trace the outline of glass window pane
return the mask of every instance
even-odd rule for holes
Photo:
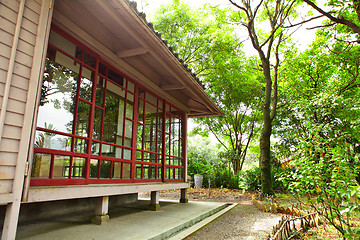
[[[104,76],[106,76],[106,72],[107,68],[103,63],[99,63],[99,70],[98,68],[99,73],[103,75]]]
[[[136,151],[136,160],[138,161],[142,161],[142,153],[144,152],[140,151]]]
[[[99,76],[98,77],[96,88],[96,100],[95,102],[97,106],[99,106],[103,107],[104,99],[105,80],[103,77]]]
[[[150,161],[150,154],[147,152],[143,152],[144,159],[143,160],[143,161],[148,162]]]
[[[92,143],[91,154],[94,155],[99,155],[100,153],[100,143],[94,142]]]
[[[130,92],[134,93],[135,91],[135,87],[134,83],[133,83],[130,81],[128,81],[128,85],[127,88]]]
[[[41,131],[36,131],[35,147],[52,149],[57,150],[67,151],[71,151],[71,137],[64,136],[62,135],[49,132]],[[53,127],[46,124],[45,128],[49,129],[53,129]]]
[[[120,179],[121,177],[121,162],[113,162],[113,173],[112,178],[115,179]]]
[[[70,174],[70,156],[67,156],[55,155],[54,161],[53,174],[53,178],[68,178]]]
[[[137,179],[141,179],[141,171],[142,173],[141,168],[141,164],[136,164],[135,167],[135,178]]]
[[[102,160],[101,162],[100,177],[101,178],[110,178],[110,177],[111,161],[106,161]]]
[[[131,160],[132,150],[128,149],[124,149],[124,157],[123,158],[127,160]]]
[[[158,118],[157,121],[158,126],[158,130],[163,131],[163,114],[162,110],[158,109],[157,118]]]
[[[150,174],[149,178],[154,179],[156,178],[156,166],[150,166]]]
[[[152,153],[150,153],[150,162],[156,163],[156,154]]]
[[[157,158],[157,163],[162,163],[162,155],[158,155]]]
[[[177,168],[175,168],[175,179],[179,179],[179,169]]]
[[[145,96],[145,92],[142,88],[138,88],[138,96],[144,98]]]
[[[167,166],[165,169],[165,179],[169,179],[170,177],[170,170]]]
[[[165,144],[164,149],[165,147],[165,153],[166,155],[170,155],[170,152],[171,144],[169,140],[170,140],[170,138],[169,134],[165,134]]]
[[[99,168],[99,160],[95,159],[91,159],[90,162],[90,178],[98,178]]]
[[[50,38],[50,43],[54,45],[64,51],[70,55],[79,59],[81,59],[82,55],[82,49],[71,42],[56,32],[55,31],[51,31]]]
[[[102,146],[101,155],[103,156],[115,158],[122,158],[122,148],[111,145],[106,144],[102,144]]]
[[[176,165],[177,167],[179,164],[179,159],[178,159],[174,157],[173,156],[173,161],[172,165]]]
[[[93,134],[93,139],[100,140],[101,138],[102,119],[103,110],[99,109],[100,108],[95,107],[94,119]]]
[[[174,168],[170,168],[169,179],[174,179]]]
[[[51,159],[51,155],[50,154],[34,153],[33,159],[32,168],[31,174],[32,178],[49,178],[50,174]]]
[[[130,119],[133,119],[133,102],[131,102],[128,100],[126,108],[126,117]]]
[[[127,92],[127,98],[128,102],[132,103],[133,105],[134,99],[134,94],[133,94],[129,92]]]
[[[149,179],[150,178],[149,173],[150,172],[149,169],[149,165],[144,165],[143,168],[143,179]]]
[[[94,71],[91,70],[85,67],[82,68],[82,73],[80,87],[80,93],[79,97],[88,101],[92,101],[92,90],[94,75],[95,77]]]
[[[77,138],[75,138],[74,148],[74,152],[83,153],[87,153],[88,147],[88,140]]]
[[[156,106],[157,106],[157,98],[148,92],[146,93],[146,97],[145,99],[149,102]]]
[[[162,132],[157,132],[157,137],[158,135],[157,140],[157,151],[158,153],[162,153],[163,143],[162,141],[163,137]]]
[[[108,69],[108,78],[110,79],[119,85],[125,88],[125,81],[126,81],[123,76],[122,76],[118,73],[110,69]]]
[[[86,103],[82,101],[79,101],[78,104],[78,110],[76,124],[76,129],[75,134],[79,136],[87,137],[88,136],[88,132],[90,115],[90,104]]]
[[[92,55],[86,51],[84,51],[84,57],[83,62],[88,65],[94,68],[95,68],[96,64],[96,58]]]
[[[72,178],[85,178],[86,170],[86,159],[84,158],[79,157],[75,157],[73,158],[72,171]]]
[[[131,173],[131,164],[129,163],[123,163],[123,179],[130,179]]]
[[[163,100],[158,99],[158,107],[161,109],[163,109]]]
[[[143,123],[144,122],[144,118],[143,120],[144,117],[143,115],[144,113],[144,101],[141,99],[139,99],[138,102],[138,111],[137,120],[139,123]]]
[[[170,130],[171,122],[171,118],[169,114],[167,113],[166,115],[165,130],[168,134],[169,133],[171,129]]]
[[[133,122],[128,120],[125,120],[125,139],[124,146],[131,147],[132,147],[132,142],[133,126]]]
[[[143,125],[138,124],[137,129],[138,127],[137,136],[137,149],[143,149]]]
[[[161,179],[162,177],[162,173],[161,175],[162,169],[161,167],[157,167],[157,179]]]
[[[123,101],[124,90],[109,82],[107,87],[106,98],[105,111],[103,129],[103,141],[117,144],[122,145],[123,128],[124,120],[124,99]]]
[[[183,169],[179,169],[179,179],[183,179]]]
[[[75,109],[74,110],[77,85],[79,66],[81,65],[74,64],[74,60],[62,55],[64,59],[62,60],[64,65],[60,64],[55,60],[55,56],[48,57],[46,61],[46,67],[44,72],[40,103],[37,124],[38,127],[44,127],[46,123],[48,127],[51,126],[54,130],[66,133],[72,133],[72,128]],[[73,70],[66,66],[68,63],[72,66]],[[62,54],[56,54],[57,56]]]

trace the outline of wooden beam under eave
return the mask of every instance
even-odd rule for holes
[[[184,85],[172,84],[174,85],[166,85],[160,86],[161,88],[162,89],[166,91],[175,90],[180,90],[186,88]]]
[[[116,55],[120,58],[124,58],[136,56],[145,54],[149,52],[149,50],[145,48],[137,48],[135,49],[131,49],[117,52]]]

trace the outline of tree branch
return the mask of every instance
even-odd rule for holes
[[[322,9],[316,5],[316,4],[309,0],[302,0],[305,2],[320,13],[332,21],[336,23],[348,26],[353,32],[359,35],[360,35],[360,27],[355,24],[355,23],[348,20],[343,17],[340,14],[338,18],[331,15],[330,13],[326,12]]]

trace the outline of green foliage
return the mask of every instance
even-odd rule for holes
[[[311,132],[310,141],[303,141],[295,158],[293,170],[289,175],[284,178],[289,190],[297,196],[306,196],[307,201],[306,204],[310,205],[314,210],[324,217],[343,235],[354,234],[354,230],[349,223],[349,214],[360,211],[360,207],[359,203],[360,197],[360,187],[357,183],[355,178],[359,171],[360,163],[353,153],[351,144],[347,142],[345,137],[330,138],[326,139],[321,136],[321,131],[328,126],[323,126]]]
[[[259,167],[257,166],[254,167],[250,169],[241,171],[240,175],[239,173],[240,183],[240,188],[244,189],[247,191],[255,191],[260,189],[261,185],[260,178],[261,172]]]
[[[238,175],[235,174],[225,161],[222,161],[217,164],[215,164],[211,181],[213,187],[221,188],[238,189],[239,189],[239,179]]]
[[[288,156],[295,151],[300,142],[308,136],[310,130],[322,125],[329,126],[320,133],[324,137],[330,137],[329,134],[339,134],[346,132],[354,144],[360,139],[359,133],[360,122],[357,116],[360,114],[360,93],[359,89],[360,79],[359,75],[360,63],[358,56],[360,52],[359,46],[355,46],[347,50],[347,44],[339,42],[333,44],[320,34],[316,41],[312,44],[311,48],[300,54],[299,52],[288,53],[290,56],[282,69],[282,78],[285,80],[282,86],[283,90],[283,98],[282,107],[278,110],[279,115],[276,129],[277,135],[281,137],[280,148]]]

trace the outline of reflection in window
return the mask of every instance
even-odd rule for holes
[[[49,178],[50,174],[51,156],[50,154],[35,153],[33,157],[33,159],[31,175],[34,178]]]
[[[131,164],[129,163],[123,163],[123,173],[122,171],[123,175],[123,179],[130,179],[131,175]]]
[[[53,178],[68,178],[70,174],[70,156],[67,156],[55,155],[54,161],[53,174]]]
[[[113,162],[113,173],[112,178],[115,179],[120,179],[121,177],[121,162]]]
[[[103,161],[105,160],[101,161],[100,177],[101,178],[110,178],[111,162],[112,161]]]
[[[135,167],[135,178],[137,179],[141,179],[142,177],[142,165],[140,164],[136,164]]]
[[[99,160],[95,159],[91,159],[90,162],[90,178],[98,178],[99,174]]]
[[[71,151],[71,138],[66,136],[50,132],[47,132],[38,130],[36,133],[35,146],[36,147],[43,148],[47,148],[57,150],[67,151]],[[56,129],[50,124],[46,124],[46,122],[44,128],[52,131],[56,131]]]
[[[94,76],[94,71],[91,70],[83,66],[82,71],[80,87],[80,95],[79,97],[88,101],[91,101],[92,99],[92,88]]]
[[[125,94],[123,89],[109,82],[108,82],[107,86],[106,97],[105,112],[104,116],[103,133],[103,141],[116,144],[122,145],[123,128],[124,114],[124,98]]]
[[[93,122],[93,139],[100,140],[101,140],[102,121],[102,117],[103,111],[100,109],[96,107],[95,110]]]
[[[79,101],[78,104],[78,108],[76,124],[76,130],[75,134],[79,136],[87,137],[88,136],[88,132],[90,116],[90,104],[86,103],[82,101]]]
[[[75,138],[74,143],[74,152],[83,153],[87,153],[88,140],[79,138]]]
[[[86,163],[86,159],[84,158],[79,157],[75,157],[73,158],[72,169],[72,178],[85,178],[86,168],[85,170]]]
[[[50,51],[46,63],[40,103],[37,126],[43,127],[46,123],[51,124],[52,128],[59,132],[72,133],[72,125],[74,116],[74,112],[77,81],[79,76],[78,74],[80,65],[75,62],[75,66],[73,60],[62,54],[54,50],[54,52]],[[61,60],[65,66],[58,63],[58,56],[61,56],[62,60]],[[72,70],[66,65],[72,65]]]

